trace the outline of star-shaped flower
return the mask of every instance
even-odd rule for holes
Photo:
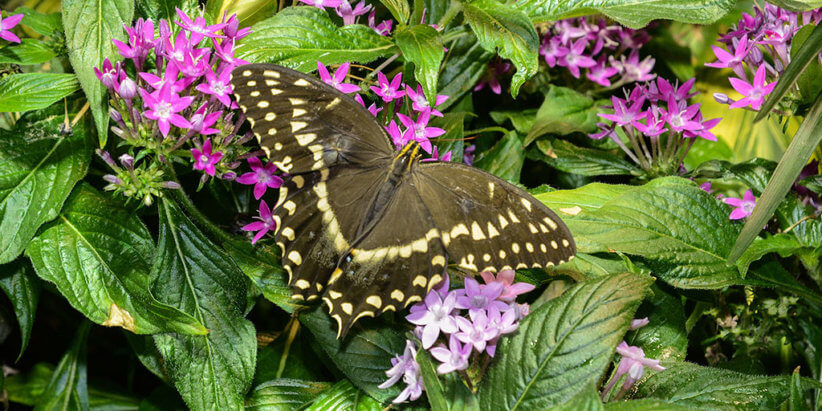
[[[214,176],[216,171],[215,167],[225,155],[221,152],[212,152],[212,144],[210,139],[207,139],[203,145],[202,150],[195,148],[190,149],[194,160],[194,169],[203,171],[210,176]]]
[[[774,82],[766,84],[766,70],[764,63],[756,70],[752,84],[737,78],[729,78],[730,83],[735,90],[745,97],[729,105],[730,108],[736,108],[749,106],[755,110],[759,110],[764,101],[765,96],[772,92],[777,83]]]
[[[273,174],[277,169],[276,165],[270,162],[265,165],[256,157],[252,157],[247,160],[252,171],[244,174],[237,178],[237,182],[248,185],[254,185],[253,191],[255,199],[260,199],[264,195],[267,188],[278,188],[282,186],[283,182],[282,178]]]
[[[260,202],[259,209],[259,217],[254,217],[260,220],[248,224],[242,227],[242,230],[247,231],[257,231],[257,232],[252,240],[252,244],[256,243],[260,239],[269,231],[273,231],[276,227],[276,223],[274,220],[270,209],[264,200]]]
[[[317,61],[318,69],[321,80],[335,88],[341,92],[346,94],[359,91],[360,87],[353,84],[343,83],[349,70],[350,63],[344,63],[335,71],[333,77],[329,72],[327,68],[319,61]]]

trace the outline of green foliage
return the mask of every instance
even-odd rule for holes
[[[570,141],[547,137],[536,141],[536,148],[531,151],[538,153],[535,157],[558,170],[583,176],[624,175],[639,174],[639,169],[622,157],[608,151],[576,146]]]
[[[602,107],[607,102],[597,101],[590,97],[564,87],[552,86],[546,95],[544,100],[537,113],[533,124],[526,138],[525,145],[529,145],[539,137],[548,134],[567,135],[575,132],[592,133],[596,130],[596,124],[599,120],[597,113],[601,112]]]
[[[0,112],[21,112],[45,108],[57,101],[72,94],[79,88],[78,77],[72,74],[44,73],[23,73],[8,76],[0,80]]]
[[[475,166],[498,176],[499,177],[512,182],[518,182],[525,156],[521,138],[516,132],[510,132],[480,157],[476,161]]]
[[[378,402],[358,389],[347,379],[342,379],[331,387],[319,394],[308,409],[310,411],[354,410],[361,411],[380,411],[382,408]]]
[[[8,64],[31,65],[45,63],[57,55],[47,46],[39,41],[31,39],[23,39],[19,45],[5,47],[0,50],[0,64]]]
[[[37,282],[36,277],[29,263],[22,260],[17,260],[13,262],[0,267],[0,288],[10,300],[14,308],[21,335],[21,345],[18,358],[22,357],[31,335],[32,328],[34,324],[35,314],[41,290],[41,284]]]
[[[415,25],[410,27],[400,28],[395,32],[395,42],[406,60],[414,64],[414,73],[417,80],[422,86],[423,90],[431,105],[433,105],[436,95],[439,70],[440,64],[445,54],[439,33],[432,27],[425,25]]]
[[[572,2],[566,2],[559,0],[528,0],[517,3],[517,7],[523,11],[535,22],[555,21],[564,18],[597,13],[601,13],[629,27],[638,28],[646,26],[651,20],[660,19],[668,19],[690,23],[712,23],[732,9],[735,3],[730,0],[685,0],[674,2],[663,0],[644,1],[640,0],[588,0]]]
[[[50,380],[40,395],[34,410],[80,410],[89,409],[89,404],[87,380],[87,360],[86,345],[91,323],[83,322],[78,329],[71,347],[61,359]]]
[[[298,380],[282,379],[278,379],[266,382],[254,388],[245,404],[245,409],[251,410],[264,409],[301,409],[312,403],[317,396],[330,388],[330,383],[307,382]]]

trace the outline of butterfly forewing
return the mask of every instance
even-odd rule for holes
[[[339,165],[361,165],[390,160],[393,153],[393,145],[382,128],[368,111],[349,97],[313,77],[283,67],[266,64],[250,64],[233,69],[231,81],[235,99],[251,124],[253,132],[273,163],[287,173],[297,174]]]

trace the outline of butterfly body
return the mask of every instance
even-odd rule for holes
[[[343,337],[353,323],[363,316],[374,316],[387,310],[400,310],[421,298],[444,278],[449,261],[464,269],[486,271],[551,266],[571,259],[576,251],[570,232],[552,211],[524,191],[488,173],[463,164],[443,162],[421,162],[422,153],[419,144],[414,140],[397,152],[389,137],[371,114],[352,99],[314,78],[277,65],[255,64],[239,67],[232,72],[234,94],[271,161],[289,174],[274,210],[275,240],[283,252],[282,266],[288,272],[295,299],[322,299],[338,324],[338,335]]]

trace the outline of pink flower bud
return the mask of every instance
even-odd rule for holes
[[[121,81],[118,91],[118,93],[124,100],[131,100],[136,96],[137,92],[137,83],[128,77]]]

